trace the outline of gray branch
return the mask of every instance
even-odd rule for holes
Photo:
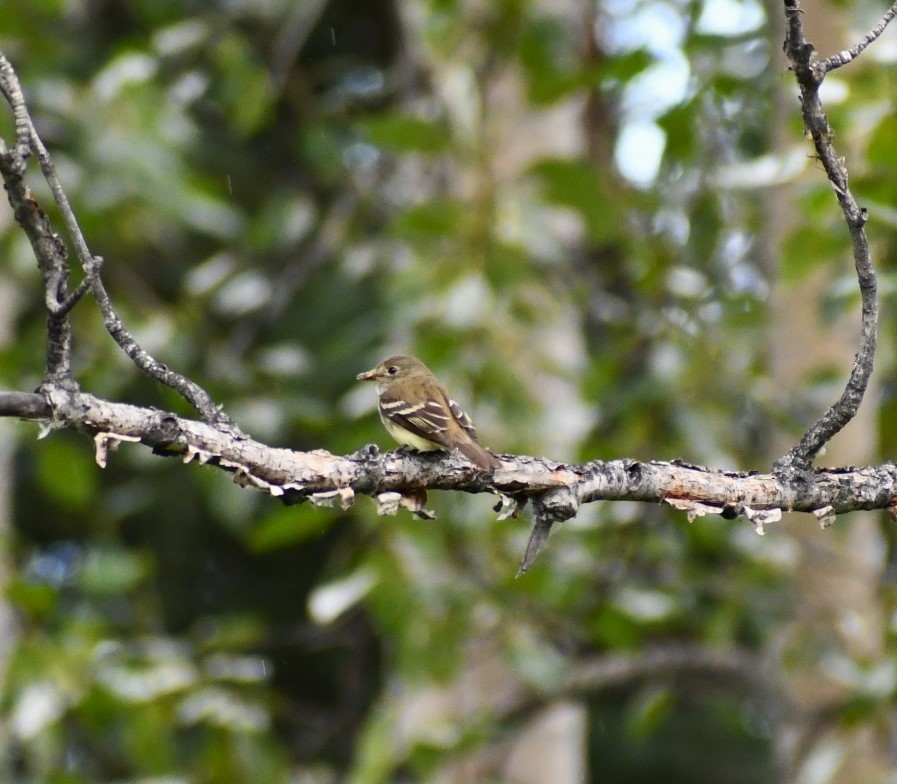
[[[798,82],[804,125],[811,137],[817,156],[824,168],[843,213],[851,238],[853,255],[861,296],[862,325],[859,347],[844,391],[839,399],[819,419],[790,451],[775,462],[774,469],[780,476],[794,482],[802,482],[808,480],[812,461],[826,443],[855,417],[865,393],[873,370],[878,327],[878,309],[876,276],[864,227],[868,217],[866,210],[858,206],[848,186],[848,175],[843,159],[837,156],[832,141],[833,135],[819,97],[819,89],[826,73],[825,65],[814,61],[814,47],[805,39],[798,0],[785,0],[786,28],[785,53]]]
[[[886,11],[878,24],[855,46],[831,56],[818,63],[817,67],[826,73],[851,62],[882,34],[888,25],[897,15],[897,2]]]
[[[0,170],[15,217],[28,236],[44,279],[46,308],[48,312],[48,343],[45,382],[53,387],[62,384],[75,387],[71,366],[72,338],[69,313],[88,290],[92,292],[101,310],[105,327],[111,336],[138,368],[151,377],[177,391],[207,421],[237,430],[236,426],[200,385],[167,367],[147,353],[125,327],[106,290],[100,275],[102,259],[92,255],[57,175],[51,157],[36,132],[17,77],[9,61],[0,52],[0,93],[12,108],[15,121],[16,143],[11,150],[0,139]],[[31,152],[36,154],[43,174],[61,212],[86,277],[73,293],[69,293],[69,268],[65,243],[52,230],[48,217],[23,180]]]
[[[288,504],[307,502],[320,506],[350,507],[358,494],[375,497],[379,514],[390,514],[402,507],[424,518],[434,516],[426,507],[426,492],[433,489],[496,494],[499,498],[496,508],[501,518],[516,517],[528,501],[532,500],[535,519],[533,538],[520,569],[526,572],[545,542],[552,524],[572,518],[583,504],[599,501],[632,501],[667,505],[686,512],[689,520],[709,514],[748,521],[760,535],[786,511],[808,512],[825,528],[838,514],[856,510],[893,509],[897,491],[897,465],[891,462],[876,466],[816,469],[799,488],[775,475],[715,470],[678,461],[665,462],[624,459],[568,464],[527,456],[501,455],[502,467],[492,472],[480,472],[460,454],[381,452],[372,444],[342,457],[323,450],[303,452],[271,447],[223,427],[177,416],[169,412],[109,401],[61,386],[46,389],[42,395],[0,391],[0,415],[47,422],[52,428],[75,427],[93,437],[97,464],[105,468],[111,450],[123,442],[137,442],[149,447],[157,454],[216,467],[232,474],[235,483],[256,488]]]
[[[0,91],[14,113],[16,142],[11,150],[0,139],[0,168],[14,213],[30,240],[44,278],[48,323],[47,374],[39,393],[0,392],[0,415],[45,422],[51,428],[74,427],[93,435],[97,465],[105,467],[111,450],[124,441],[140,442],[159,454],[212,465],[231,473],[238,483],[255,487],[286,502],[349,507],[359,493],[376,498],[381,515],[404,508],[424,518],[434,515],[426,507],[426,492],[431,489],[497,494],[500,518],[516,517],[531,500],[535,523],[519,572],[525,572],[545,545],[553,524],[572,518],[583,504],[601,500],[664,503],[686,512],[690,521],[706,513],[747,520],[760,535],[786,511],[809,512],[825,528],[841,513],[858,510],[887,509],[897,516],[897,466],[891,463],[861,468],[812,469],[812,461],[824,444],[853,418],[865,393],[872,370],[877,334],[876,281],[864,228],[867,217],[850,193],[846,168],[833,149],[831,131],[819,100],[818,88],[835,59],[814,63],[812,46],[804,38],[797,0],[785,0],[787,31],[785,49],[800,87],[804,122],[838,199],[849,229],[862,299],[862,331],[859,350],[843,395],[774,466],[770,474],[719,471],[684,463],[620,459],[571,465],[525,456],[503,456],[501,469],[481,473],[458,454],[381,453],[372,445],[346,456],[272,448],[243,435],[200,386],[164,366],[144,351],[129,333],[114,308],[100,277],[101,260],[91,255],[55,173],[50,157],[36,134],[13,69],[0,53]],[[107,401],[79,391],[71,374],[71,332],[68,313],[89,289],[98,303],[107,330],[137,366],[153,378],[174,388],[197,409],[204,421],[185,419],[168,412]],[[70,294],[66,248],[22,179],[31,153],[35,153],[67,223],[86,277]],[[893,8],[849,57],[854,57],[879,35],[895,13]]]

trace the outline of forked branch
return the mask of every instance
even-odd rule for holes
[[[786,19],[786,36],[784,50],[798,83],[804,125],[811,138],[818,158],[822,164],[844,215],[851,238],[853,256],[860,289],[862,314],[860,344],[845,388],[840,398],[809,429],[792,449],[775,462],[774,471],[784,479],[800,482],[810,481],[812,461],[826,443],[854,418],[865,394],[873,370],[878,328],[878,310],[876,277],[865,228],[868,213],[856,203],[848,184],[848,175],[844,159],[837,156],[833,143],[833,133],[823,109],[819,94],[819,89],[827,71],[834,67],[831,60],[816,62],[814,48],[805,38],[798,0],[784,0]],[[880,34],[894,14],[892,9],[879,26],[857,47],[851,59]]]
[[[805,40],[797,0],[785,0],[787,31],[785,50],[800,88],[803,119],[847,222],[862,299],[862,329],[859,349],[843,395],[775,465],[772,475],[714,471],[680,462],[598,461],[567,466],[526,456],[504,456],[502,467],[493,472],[479,472],[458,455],[415,456],[396,453],[381,454],[370,446],[344,458],[321,451],[303,453],[271,448],[244,436],[198,384],[170,370],[146,353],[122,324],[99,275],[102,261],[90,252],[56,176],[50,156],[37,136],[13,69],[0,53],[0,92],[14,111],[16,140],[12,149],[0,142],[0,168],[14,213],[30,240],[43,275],[49,328],[46,378],[39,395],[0,391],[0,416],[15,416],[83,429],[94,437],[97,463],[105,466],[109,451],[122,441],[142,442],[158,453],[211,464],[233,473],[236,480],[291,502],[351,505],[357,493],[375,496],[381,514],[403,507],[427,517],[426,490],[441,489],[496,493],[501,517],[515,516],[531,500],[536,522],[520,571],[526,570],[544,545],[553,524],[574,516],[582,504],[600,500],[625,500],[669,504],[688,513],[689,520],[706,513],[747,520],[760,533],[785,510],[811,512],[824,527],[839,513],[861,509],[886,509],[897,515],[897,466],[891,463],[859,469],[812,470],[812,461],[824,444],[855,416],[870,381],[876,344],[878,312],[875,275],[865,231],[866,212],[858,206],[848,186],[848,172],[832,145],[832,133],[819,98],[819,88],[827,72],[852,60],[881,33],[897,11],[890,9],[881,23],[854,48],[826,60],[815,61],[813,47]],[[71,309],[88,290],[98,303],[108,332],[136,365],[150,376],[178,391],[202,415],[203,422],[184,419],[169,413],[101,400],[78,390],[71,373]],[[24,182],[27,158],[35,153],[64,217],[85,276],[83,281],[71,292],[66,246],[52,230],[48,218]]]
[[[145,351],[124,325],[105,289],[100,273],[103,260],[92,255],[57,175],[51,157],[36,131],[15,72],[6,57],[0,52],[0,92],[12,109],[15,121],[16,144],[10,149],[0,139],[0,170],[15,217],[28,236],[44,278],[45,300],[48,313],[48,341],[45,386],[63,385],[69,388],[76,386],[71,370],[72,337],[69,316],[71,310],[88,290],[92,292],[100,308],[107,331],[136,366],[151,377],[175,390],[196,409],[205,421],[236,430],[236,426],[199,384],[168,368]],[[27,160],[33,152],[37,156],[41,169],[62,214],[85,276],[74,292],[69,292],[70,271],[66,245],[51,229],[49,219],[24,181]]]

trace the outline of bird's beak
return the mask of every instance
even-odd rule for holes
[[[377,367],[372,369],[356,375],[356,379],[360,381],[373,381],[378,380],[379,376]]]

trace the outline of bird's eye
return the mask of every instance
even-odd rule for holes
[[[397,366],[390,366],[387,371],[389,375],[395,375],[398,371],[398,370]]]

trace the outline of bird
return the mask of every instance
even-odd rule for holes
[[[448,394],[445,388],[422,361],[412,356],[395,354],[385,359],[373,368],[356,376],[358,381],[377,381],[379,397],[378,407],[381,420],[387,431],[399,444],[410,447],[418,451],[457,450],[481,470],[493,470],[501,466],[501,461],[478,443],[476,431],[471,419]]]

